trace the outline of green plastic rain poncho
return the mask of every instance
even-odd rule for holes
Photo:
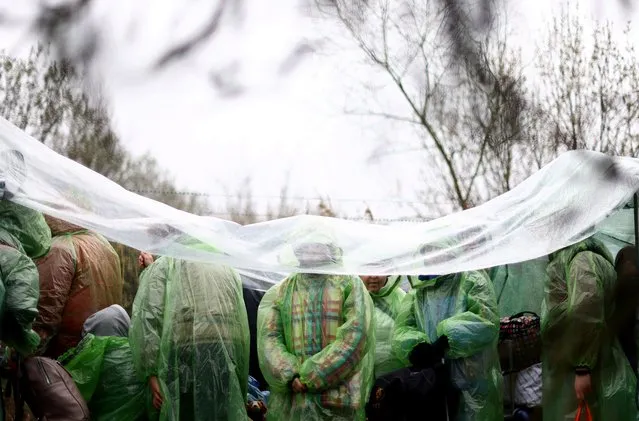
[[[270,387],[267,418],[271,421],[311,421],[320,420],[347,421],[365,419],[365,405],[373,380],[374,358],[374,313],[372,301],[360,277],[345,275],[330,275],[297,273],[292,275],[267,291],[260,304],[258,312],[258,353],[261,370]],[[301,267],[320,265],[327,260],[339,264],[342,251],[335,247],[330,239],[319,236],[320,252],[315,248],[307,255],[295,253]],[[290,384],[296,376],[309,390],[305,393],[293,393]]]
[[[96,336],[88,333],[82,340],[77,347],[69,351],[59,359],[71,375],[79,390],[89,406],[92,420],[99,421],[121,420],[134,421],[141,421],[146,419],[147,413],[147,406],[150,398],[147,384],[138,378],[133,363],[133,358],[127,337],[105,336]]]
[[[35,211],[5,200],[0,200],[0,316],[2,320],[0,339],[8,345],[25,355],[31,354],[38,345],[40,340],[38,336],[32,329],[32,324],[38,313],[37,309],[39,293],[38,271],[32,259],[37,258],[47,253],[51,243],[51,233],[42,215]]]
[[[242,286],[240,276],[233,269],[219,265],[162,257],[144,270],[140,278],[140,286],[133,305],[132,324],[129,337],[135,365],[140,377],[146,381],[156,375],[161,385],[164,401],[160,415],[161,420],[204,420],[235,421],[246,419],[246,400],[248,384],[249,344],[249,331],[247,315],[242,296]]]
[[[69,372],[89,407],[92,420],[103,421],[116,420],[143,421],[147,419],[147,404],[151,403],[149,389],[146,383],[140,380],[135,369],[128,338],[130,319],[125,310],[120,305],[113,305],[90,316],[83,325],[83,337],[78,346],[70,350],[58,359]]]
[[[397,276],[389,277],[385,286],[376,293],[369,292],[375,308],[375,377],[379,377],[390,372],[404,367],[405,365],[392,352],[392,346],[391,342],[393,330],[395,326],[395,321],[399,313],[401,303],[406,294],[400,287],[401,277]]]
[[[591,238],[552,254],[547,269],[546,291],[542,309],[543,369],[543,404],[545,420],[574,420],[578,404],[574,388],[575,369],[584,367],[591,370],[593,391],[587,401],[595,420],[632,420],[636,419],[635,392],[636,379],[613,329],[607,328],[607,321],[613,316],[616,275],[610,254],[601,242]]]
[[[423,342],[432,343],[444,334],[449,340],[449,348],[445,356],[451,363],[451,381],[454,387],[462,393],[456,421],[493,421],[503,419],[502,377],[497,350],[497,344],[499,332],[499,318],[494,290],[491,282],[483,271],[470,271],[462,273],[440,276],[424,282],[418,281],[416,276],[410,278],[415,288],[403,300],[393,336],[393,350],[405,365],[409,365],[409,355],[415,346]]]
[[[544,295],[544,282],[546,275],[547,258],[540,258],[538,259],[495,267],[489,270],[489,276],[493,283],[495,289],[500,316],[505,317],[511,316],[523,312],[533,312],[538,315],[541,314],[541,306]]]
[[[364,419],[364,409],[373,379],[374,354],[372,350],[374,343],[373,305],[361,280],[354,276],[314,275],[295,274],[268,290],[260,304],[258,315],[258,352],[261,370],[270,387],[271,393],[268,404],[268,419],[282,421],[326,420],[345,421]],[[292,394],[289,384],[297,373],[302,383],[308,387],[308,394]]]

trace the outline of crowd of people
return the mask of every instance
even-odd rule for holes
[[[488,270],[421,276],[373,276],[318,274],[315,269],[340,263],[343,253],[330,236],[318,230],[314,238],[289,245],[298,271],[270,288],[260,300],[255,321],[250,322],[239,273],[229,266],[140,253],[139,262],[142,270],[131,316],[121,307],[124,282],[117,253],[103,236],[6,201],[0,201],[0,270],[2,299],[0,341],[15,353],[25,356],[40,355],[59,360],[68,370],[90,408],[92,419],[103,420],[338,420],[391,419],[415,419],[473,421],[499,421],[505,418],[503,377],[498,350],[500,319],[495,291]],[[574,420],[577,412],[586,408],[595,420],[637,420],[637,359],[635,327],[639,279],[634,246],[622,250],[615,261],[601,242],[591,238],[553,253],[548,263],[541,323],[543,350],[543,420]],[[195,239],[181,242],[193,248],[210,248]],[[258,360],[260,373],[251,372],[251,358]],[[407,294],[399,285],[406,278],[411,286]],[[425,244],[424,248],[442,248],[446,245]],[[258,388],[254,376],[266,380]]]

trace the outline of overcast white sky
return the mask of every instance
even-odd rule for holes
[[[312,198],[329,196],[336,208],[350,216],[361,216],[367,202],[376,218],[390,218],[412,214],[410,207],[399,208],[396,203],[416,201],[415,191],[421,188],[420,167],[428,165],[420,156],[408,154],[397,155],[373,162],[368,159],[382,140],[416,135],[410,127],[344,115],[345,106],[354,108],[367,94],[357,80],[385,83],[385,78],[361,64],[362,57],[354,47],[349,48],[332,25],[305,20],[294,11],[295,0],[250,0],[243,30],[228,29],[197,55],[151,78],[142,75],[159,50],[202,21],[212,1],[191,1],[186,12],[179,1],[93,0],[96,5],[90,18],[110,28],[100,36],[110,46],[99,55],[101,74],[111,98],[115,126],[125,145],[135,154],[152,154],[175,176],[181,189],[209,194],[219,210],[223,211],[227,189],[233,192],[244,178],[251,177],[255,199],[260,205],[277,202],[282,187],[288,180],[291,196]],[[523,47],[528,61],[532,61],[534,42],[559,6],[557,0],[513,0],[508,20],[514,45]],[[222,67],[238,57],[242,60],[241,78],[251,84],[248,94],[234,100],[220,98],[212,88],[207,75],[211,68]],[[301,37],[313,38],[324,33],[339,44],[327,43],[324,50],[308,58],[289,76],[277,79],[274,75],[281,60]],[[578,2],[582,14],[617,21],[620,29],[629,18],[611,1],[583,0]],[[3,30],[0,34],[0,45],[10,53],[21,54],[33,41],[16,30]],[[394,94],[386,93],[377,99],[400,109],[405,105]],[[15,10],[15,0],[0,0],[1,10]],[[132,35],[130,29],[136,21],[138,30]]]

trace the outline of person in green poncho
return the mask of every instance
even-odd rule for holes
[[[398,369],[405,367],[403,363],[393,355],[391,347],[391,337],[399,311],[401,303],[406,294],[399,286],[401,277],[397,276],[361,276],[373,301],[375,309],[375,338],[376,342],[375,347],[375,378],[379,377]]]
[[[40,341],[39,336],[32,329],[33,323],[38,314],[37,308],[39,295],[39,275],[35,264],[33,260],[46,254],[51,244],[51,234],[42,214],[6,200],[0,200],[0,313],[2,320],[0,335],[0,340],[23,355],[29,355],[35,351]]]
[[[129,421],[147,421],[148,386],[138,378],[134,365],[128,338],[130,323],[129,316],[123,308],[117,305],[113,305],[90,316],[84,324],[82,334],[83,338],[77,347],[68,351],[58,359],[71,375],[79,390],[89,407],[92,420],[99,421],[124,420]]]
[[[615,313],[615,291],[616,275],[611,255],[601,242],[592,237],[552,254],[548,266],[541,324],[543,347],[543,416],[546,421],[574,420],[579,406],[584,400],[588,405],[595,420],[634,420],[637,415],[635,400],[636,378],[618,340],[616,330],[608,326]]]
[[[249,348],[249,332],[247,315],[242,296],[242,286],[239,274],[231,268],[215,264],[186,261],[163,256],[154,262],[150,255],[142,253],[139,260],[145,268],[140,277],[140,286],[133,305],[132,323],[129,335],[135,366],[140,376],[150,384],[154,406],[160,410],[160,419],[190,421],[207,420],[232,421],[245,420],[248,382]]]
[[[365,405],[373,380],[374,350],[374,312],[372,302],[360,277],[346,275],[305,274],[304,269],[340,263],[342,251],[333,245],[332,240],[319,236],[316,242],[306,241],[293,247],[294,253],[302,272],[294,274],[268,290],[260,304],[258,312],[258,351],[260,366],[270,388],[267,417],[271,421],[306,421],[325,420],[342,421],[365,420]]]
[[[405,364],[424,369],[445,358],[450,364],[450,379],[453,389],[460,394],[457,408],[448,408],[457,415],[451,419],[459,421],[494,421],[503,419],[503,382],[497,350],[499,330],[499,316],[493,286],[484,271],[470,271],[437,276],[431,275],[409,276],[412,289],[402,302],[392,341],[393,352]],[[424,246],[419,252],[424,255],[432,249],[443,249],[439,246]]]

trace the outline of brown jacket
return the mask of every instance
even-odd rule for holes
[[[41,337],[40,353],[55,359],[80,341],[83,324],[89,316],[113,304],[121,304],[123,287],[123,282],[119,258],[115,251],[104,237],[78,227],[55,220],[47,220],[54,236],[49,253],[36,261],[39,270],[40,286],[40,298],[38,306],[39,315],[34,324],[34,329]]]

